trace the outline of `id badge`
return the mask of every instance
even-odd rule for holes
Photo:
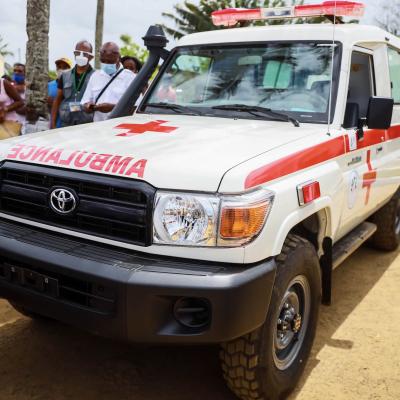
[[[80,112],[81,110],[81,106],[80,102],[70,102],[69,105],[70,112]]]

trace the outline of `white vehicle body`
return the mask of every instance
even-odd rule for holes
[[[310,354],[317,327],[320,303],[331,304],[332,271],[367,240],[378,249],[392,251],[400,246],[400,40],[378,28],[358,25],[291,25],[228,29],[185,36],[170,53],[163,51],[167,40],[158,27],[151,27],[144,38],[150,54],[145,66],[109,116],[126,116],[162,57],[166,59],[134,115],[15,138],[0,142],[0,295],[25,315],[43,315],[94,332],[138,343],[221,343],[221,365],[229,387],[242,400],[283,398],[295,388]],[[323,15],[359,15],[363,8],[360,3],[327,1],[321,4],[295,6],[276,9],[223,9],[212,14],[215,21],[235,25],[245,15],[250,19]]]
[[[234,29],[193,34],[185,37],[178,43],[178,47],[214,44],[321,40],[341,44],[340,75],[332,125],[303,123],[297,128],[286,122],[234,119],[198,116],[154,114],[141,113],[125,118],[41,133],[2,142],[0,148],[0,159],[32,163],[144,180],[159,189],[187,192],[236,193],[263,187],[274,192],[275,197],[271,212],[259,236],[248,244],[235,248],[167,246],[153,245],[145,247],[124,244],[14,217],[3,213],[1,217],[65,233],[148,253],[203,260],[237,263],[253,263],[278,254],[288,233],[295,225],[318,212],[324,230],[319,236],[332,238],[334,243],[387,202],[399,186],[400,107],[396,104],[391,129],[377,131],[367,130],[363,141],[355,140],[355,131],[342,128],[351,68],[351,55],[356,51],[372,56],[376,96],[391,97],[391,84],[388,65],[388,46],[400,51],[400,40],[378,28],[368,26],[348,25],[336,26],[325,24],[321,25],[295,25]],[[305,206],[299,206],[297,186],[310,181],[319,181],[321,196]],[[146,131],[141,134],[130,135],[124,124],[150,124],[160,120],[159,126],[170,126],[176,129],[168,133]],[[113,173],[113,156],[132,157],[125,170],[118,168]],[[366,187],[366,177],[370,171],[377,172],[376,178]],[[45,151],[44,156],[36,153],[41,149]]]

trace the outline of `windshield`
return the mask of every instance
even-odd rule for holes
[[[280,43],[250,44],[249,45],[206,46],[178,48],[174,55],[162,72],[161,76],[152,87],[140,109],[141,111],[163,113],[185,113],[184,107],[200,114],[223,116],[234,116],[238,118],[253,118],[274,119],[273,116],[260,115],[245,113],[243,109],[215,109],[215,106],[228,105],[237,105],[258,106],[288,115],[302,122],[327,123],[330,91],[332,56],[332,44],[319,42],[311,43]],[[339,55],[339,46],[336,45],[334,60],[334,75],[332,91],[332,104],[335,104]],[[169,104],[173,104],[180,107],[170,107]]]

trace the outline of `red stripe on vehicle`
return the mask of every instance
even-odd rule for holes
[[[259,168],[249,174],[245,181],[245,189],[247,189],[278,178],[318,164],[342,155],[346,153],[344,136],[340,136],[298,152],[287,156]]]
[[[349,136],[346,134],[341,136],[319,144],[293,154],[289,155],[257,169],[251,172],[247,177],[245,181],[245,189],[247,189],[290,174],[315,165],[322,163],[350,152]],[[357,151],[386,141],[400,138],[400,125],[390,127],[387,131],[377,130],[365,130],[363,140],[357,140],[357,148],[351,151]]]
[[[369,131],[365,131],[363,140],[357,141],[357,150],[358,150],[372,146],[377,144],[382,143],[386,140],[385,133],[385,131],[379,130],[367,130]]]
[[[390,128],[389,129],[387,132],[387,140],[391,140],[400,138],[400,125],[398,125]]]

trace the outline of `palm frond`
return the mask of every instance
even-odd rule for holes
[[[0,35],[0,55],[4,57],[7,56],[13,56],[13,52],[10,51],[6,48],[8,47],[8,43],[3,43],[3,39]]]

